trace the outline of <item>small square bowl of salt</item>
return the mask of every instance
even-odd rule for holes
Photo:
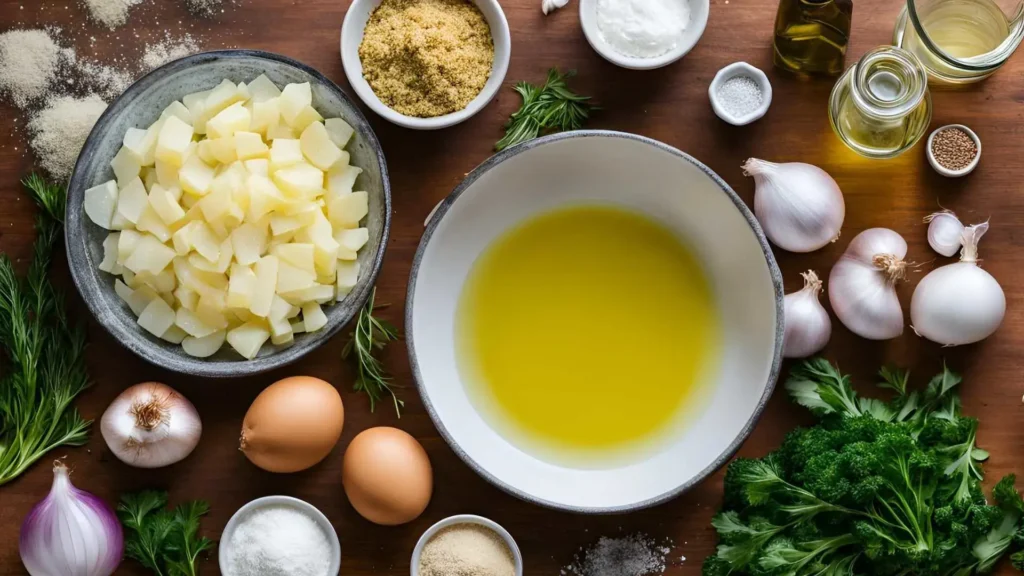
[[[323,513],[311,504],[296,498],[285,496],[267,496],[252,501],[240,508],[229,520],[222,534],[218,555],[219,567],[223,576],[261,576],[265,574],[288,574],[292,576],[338,576],[340,571],[341,547],[336,531]]]
[[[759,69],[745,62],[737,62],[720,69],[709,86],[709,95],[712,107],[717,116],[732,125],[741,126],[749,124],[763,117],[768,110],[772,99],[772,87],[765,73]]]

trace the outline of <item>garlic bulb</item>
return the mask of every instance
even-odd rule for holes
[[[568,4],[568,0],[542,0],[542,8],[543,14],[547,15],[552,12],[560,8],[564,7]]]
[[[828,292],[832,309],[841,322],[856,335],[873,340],[884,340],[894,338],[902,334],[904,323],[902,309],[895,290],[895,283],[905,278],[907,244],[899,234],[889,229],[874,228],[863,231],[854,238],[830,273]]]
[[[979,240],[990,227],[986,222],[965,228],[962,235],[963,248],[959,262],[937,268],[924,277],[915,289],[911,304],[911,320],[916,333],[934,342],[948,346],[962,345],[977,342],[991,335],[1000,325],[1005,315],[1006,303],[1005,295],[1000,285],[988,272],[978,267],[977,246]]]
[[[792,252],[806,253],[819,249],[838,238],[845,215],[845,205],[842,193],[837,184],[825,171],[813,165],[801,163],[788,163],[778,164],[752,158],[743,165],[744,174],[754,178],[756,187],[754,201],[755,214],[769,240],[782,249]]]
[[[166,385],[152,382],[135,385],[122,392],[111,404],[104,413],[101,422],[101,433],[111,451],[122,461],[132,466],[143,468],[154,468],[166,466],[182,460],[192,452],[198,443],[202,430],[200,418],[195,408],[188,400]]]
[[[964,226],[952,211],[944,210],[925,217],[924,222],[929,224],[927,235],[929,246],[939,254],[948,257],[953,256],[961,247],[961,237],[964,231]]]
[[[819,301],[822,283],[813,269],[801,274],[806,284],[801,290],[786,295],[784,299],[785,318],[784,349],[784,358],[802,358],[810,356],[822,350],[827,344],[831,335],[831,322],[827,312]]]

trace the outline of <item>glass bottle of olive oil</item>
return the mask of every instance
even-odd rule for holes
[[[775,24],[774,47],[774,64],[780,68],[801,74],[815,75],[820,74],[836,76],[843,71],[845,54],[849,40],[853,7],[852,0],[781,0]]]

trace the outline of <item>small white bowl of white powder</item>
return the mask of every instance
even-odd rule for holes
[[[713,110],[719,118],[735,126],[744,126],[762,118],[768,111],[772,98],[772,86],[765,73],[759,69],[745,62],[736,62],[723,68],[716,74],[709,87],[708,93]]]
[[[580,0],[580,19],[585,36],[592,47],[605,59],[619,66],[630,69],[647,70],[666,66],[680,59],[694,47],[702,35],[707,24],[709,9],[709,0]]]
[[[341,548],[337,534],[330,522],[319,510],[307,502],[287,496],[268,496],[251,501],[236,512],[228,522],[222,535],[219,550],[219,566],[223,576],[337,576],[340,570]]]

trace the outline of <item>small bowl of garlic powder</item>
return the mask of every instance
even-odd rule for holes
[[[702,35],[707,24],[710,0],[580,0],[580,19],[585,36],[594,50],[607,60],[621,67],[638,70],[648,70],[664,67],[680,59],[694,47]]]
[[[523,576],[523,560],[519,549],[513,538],[503,527],[489,519],[473,515],[457,515],[445,519],[431,526],[421,537],[413,551],[410,567],[410,576],[447,576],[453,574],[472,574],[476,576]]]

